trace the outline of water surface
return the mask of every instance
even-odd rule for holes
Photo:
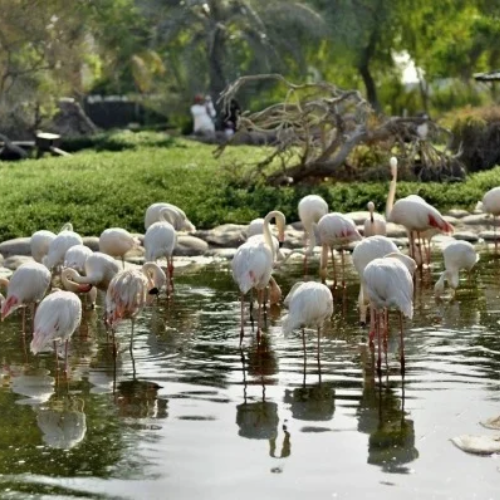
[[[478,425],[481,420],[500,415],[500,300],[500,260],[483,254],[472,284],[463,281],[455,300],[436,303],[431,289],[440,267],[439,261],[418,278],[415,298],[415,318],[406,328],[407,373],[402,379],[399,366],[397,320],[393,324],[382,380],[373,375],[373,355],[366,343],[367,331],[359,326],[356,304],[359,283],[351,267],[346,291],[335,291],[335,313],[321,339],[321,357],[318,365],[315,331],[308,332],[306,364],[300,332],[283,338],[280,325],[284,310],[271,309],[259,348],[249,325],[241,351],[239,347],[239,298],[226,261],[216,262],[205,267],[189,266],[177,274],[175,297],[144,311],[136,326],[133,349],[129,352],[130,322],[125,322],[118,328],[119,354],[114,363],[110,339],[101,322],[102,310],[86,311],[82,325],[72,341],[69,380],[57,375],[54,353],[48,352],[35,357],[24,349],[19,313],[1,324],[0,451],[0,498],[246,499],[265,498],[374,498],[477,499],[498,498],[499,463],[496,457],[478,457],[461,452],[448,440],[460,434],[496,434]],[[276,275],[285,293],[301,275],[301,264],[284,266]]]

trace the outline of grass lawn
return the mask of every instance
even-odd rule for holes
[[[0,241],[17,236],[26,236],[39,229],[57,230],[66,222],[71,221],[76,231],[84,235],[97,235],[107,227],[118,226],[143,233],[143,217],[146,209],[152,202],[167,201],[182,207],[198,228],[209,228],[225,222],[245,223],[275,208],[282,210],[289,220],[297,220],[297,203],[302,196],[312,192],[323,195],[333,211],[350,211],[364,208],[369,200],[374,200],[379,211],[383,211],[389,182],[375,183],[325,184],[316,188],[300,187],[275,188],[264,185],[246,186],[220,164],[233,164],[262,154],[262,150],[254,147],[234,147],[227,150],[220,160],[213,159],[212,152],[215,147],[182,140],[174,140],[163,146],[143,144],[118,152],[83,151],[67,158],[47,158],[17,162],[0,162],[0,175],[2,190],[0,201]],[[397,197],[418,193],[441,210],[453,207],[472,208],[487,189],[500,185],[500,167],[491,171],[473,175],[466,182],[457,184],[398,183]]]

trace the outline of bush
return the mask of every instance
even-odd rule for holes
[[[87,149],[91,149],[97,151],[118,151],[131,150],[143,147],[170,147],[173,143],[174,139],[170,136],[162,132],[146,131],[140,131],[136,132],[128,130],[117,130],[115,131],[104,132],[88,136],[74,137],[69,137],[62,140],[61,149],[72,153]]]
[[[297,205],[302,196],[312,193],[320,194],[326,199],[332,211],[346,212],[365,208],[368,201],[374,201],[379,211],[384,210],[388,189],[389,167],[386,181],[367,183],[325,183],[314,187],[298,186],[277,189],[260,183],[247,184],[248,180],[238,181],[234,169],[231,176],[212,155],[214,147],[179,139],[169,148],[138,147],[122,152],[86,152],[70,157],[59,158],[53,157],[0,164],[3,192],[0,202],[0,240],[29,235],[39,229],[57,230],[66,222],[71,221],[77,231],[84,235],[97,235],[108,227],[122,227],[135,232],[144,232],[143,220],[146,208],[156,201],[167,201],[182,207],[196,226],[202,229],[229,222],[245,223],[274,209],[281,209],[290,221],[298,220]],[[445,184],[401,182],[398,186],[397,198],[417,193],[440,209],[455,207],[472,208],[485,191],[500,184],[500,167],[490,171],[473,175],[465,183],[453,184],[452,188]],[[223,156],[220,162],[236,164],[239,158],[262,155],[262,148],[241,146],[229,149]]]

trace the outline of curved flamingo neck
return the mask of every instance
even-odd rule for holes
[[[309,242],[308,249],[307,247],[307,252],[308,254],[312,254],[314,249],[317,244],[316,236],[315,234],[314,227],[314,223],[310,222],[312,223],[308,223],[305,227],[306,232],[308,236]]]
[[[285,217],[283,213],[279,211],[275,210],[270,212],[265,216],[264,221],[263,228],[264,240],[267,245],[271,250],[273,262],[275,261],[276,255],[271,233],[270,226],[270,220],[275,219],[280,234],[283,234],[284,230],[285,222]]]
[[[153,262],[145,262],[141,268],[143,273],[147,277],[149,284],[153,287],[161,288],[166,282],[166,278],[165,274],[159,265]]]
[[[159,215],[159,221],[167,222],[174,226],[176,215],[175,211],[167,207],[164,207],[160,210]]]
[[[61,274],[61,280],[65,289],[69,291],[76,292],[83,292],[81,285],[92,285],[92,284],[87,276],[82,276],[75,270],[70,268],[66,268]]]
[[[389,220],[391,215],[392,209],[394,204],[394,200],[396,192],[397,182],[397,170],[394,170],[386,203],[386,219]]]

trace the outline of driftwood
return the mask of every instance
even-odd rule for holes
[[[23,159],[28,157],[28,154],[26,150],[12,142],[6,135],[0,133],[0,140],[3,144],[4,148],[19,156],[19,158]]]
[[[266,133],[276,138],[271,145],[273,149],[267,157],[256,165],[256,174],[264,176],[267,182],[274,184],[298,183],[313,178],[334,178],[339,169],[347,164],[354,151],[362,146],[381,150],[387,158],[396,153],[417,175],[426,180],[456,180],[462,177],[464,171],[457,158],[434,147],[430,140],[445,134],[449,137],[449,132],[439,127],[425,116],[413,117],[381,117],[376,115],[366,100],[355,90],[345,90],[326,82],[297,85],[287,81],[281,74],[267,74],[241,77],[225,89],[219,101],[224,109],[243,86],[257,80],[276,80],[284,86],[286,93],[282,102],[274,104],[263,110],[252,113],[243,113],[239,119],[238,130],[233,139],[217,148],[214,154],[219,157],[227,146],[237,142],[240,135],[250,132]]]

